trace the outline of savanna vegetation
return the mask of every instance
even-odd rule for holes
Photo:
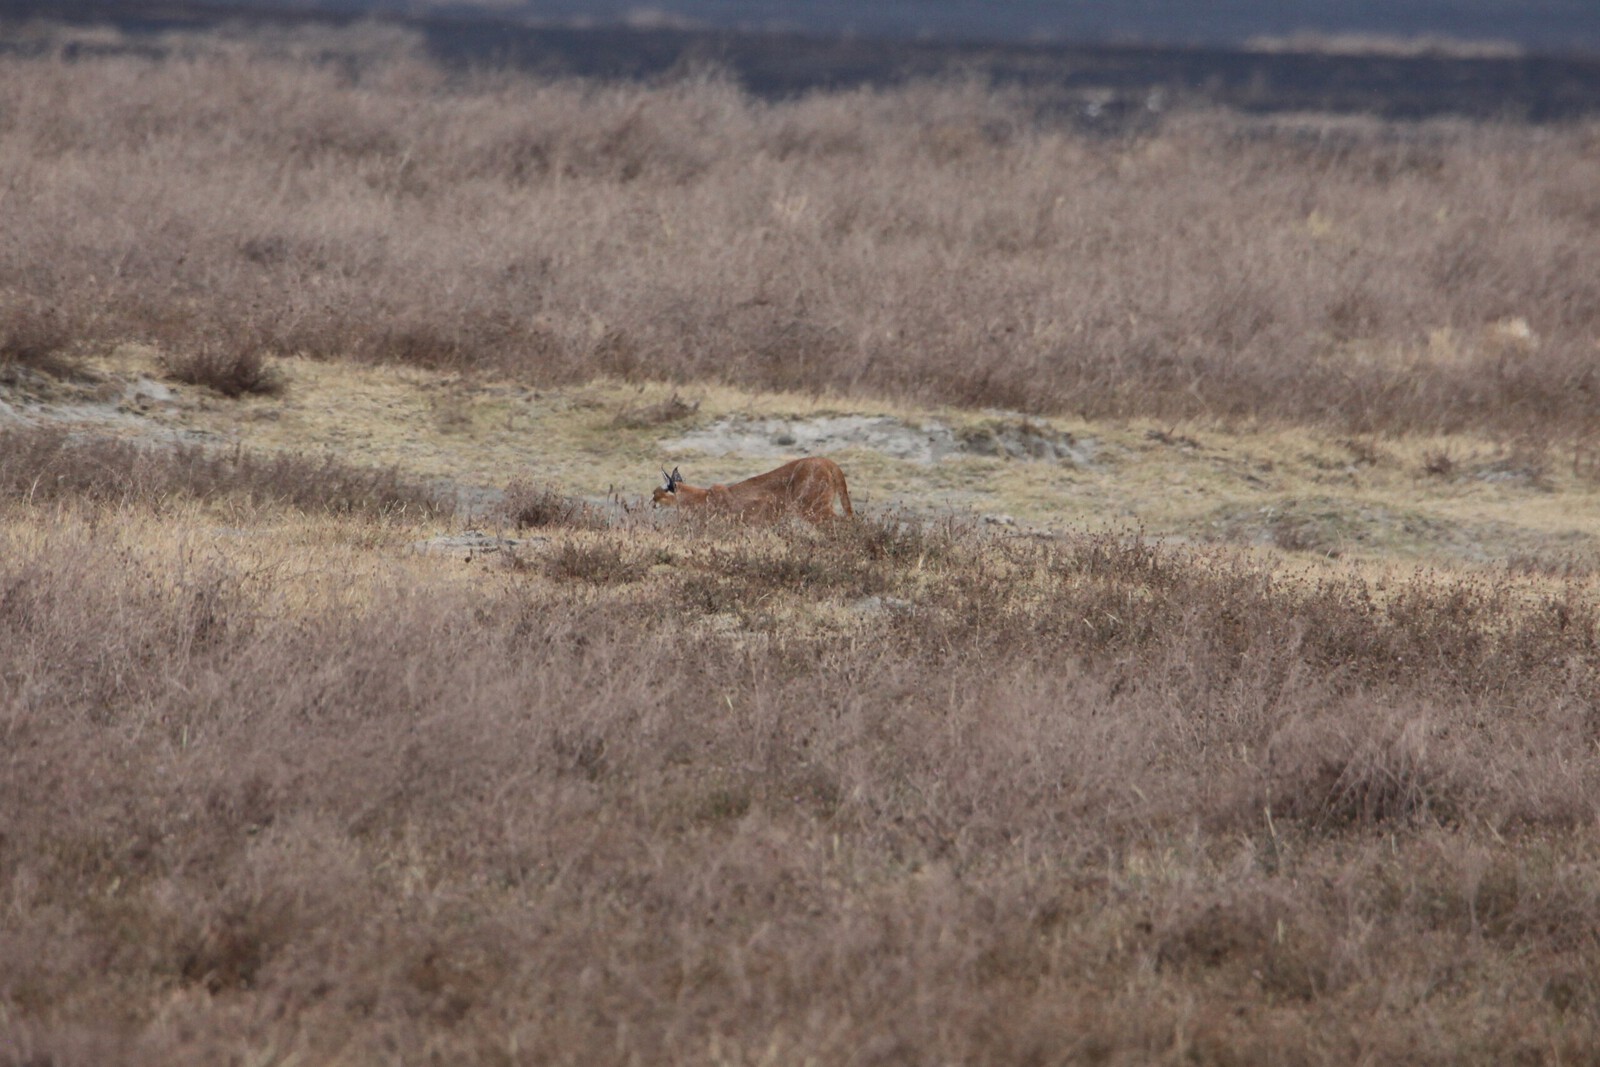
[[[711,75],[654,86],[548,82],[510,74],[448,75],[393,40],[362,53],[318,62],[312,46],[179,43],[164,57],[8,57],[0,68],[0,179],[7,216],[0,285],[9,315],[49,316],[57,333],[85,346],[146,340],[186,363],[285,353],[487,370],[547,386],[605,374],[686,382],[710,378],[755,388],[829,391],[1080,415],[1321,420],[1356,429],[1490,428],[1507,434],[1588,432],[1600,307],[1600,138],[1593,124],[1544,128],[1183,115],[1126,139],[1079,134],[1050,98],[959,82],[761,103]]]
[[[1307,535],[1292,512],[1271,549],[1178,543],[1126,529],[1019,531],[872,505],[877,465],[848,463],[856,523],[750,529],[595,502],[605,486],[553,486],[535,462],[502,478],[495,508],[472,514],[436,475],[370,461],[338,437],[245,447],[312,388],[288,369],[348,362],[559,395],[592,429],[538,447],[633,454],[659,428],[697,419],[709,387],[1098,420],[1166,419],[1150,447],[1190,452],[1248,423],[1333,435],[1365,472],[1417,452],[1412,486],[1446,485],[1466,460],[1405,442],[1446,431],[1510,449],[1542,473],[1588,446],[1600,312],[1600,144],[1595,129],[1373,124],[1180,113],[1125,139],[1080,133],[1045,100],[960,81],[763,104],[714,76],[627,87],[441,71],[393,38],[332,58],[295,42],[184,39],[160,56],[0,56],[0,908],[0,1063],[1585,1063],[1600,1049],[1600,616],[1590,567],[1284,564]],[[33,417],[54,381],[93,395],[128,349],[153,353],[167,381],[206,390],[195,417],[237,421],[240,439]],[[465,442],[537,432],[446,397],[427,409],[350,393],[407,433]],[[428,542],[471,521],[506,535],[470,564]],[[598,378],[652,387],[613,411],[576,392]]]

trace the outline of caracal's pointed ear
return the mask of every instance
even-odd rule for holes
[[[669,476],[669,487],[675,489],[676,485],[683,481],[679,468],[675,466]]]
[[[670,492],[674,490],[674,482],[673,475],[668,473],[664,468],[662,472],[665,482],[665,491]]]

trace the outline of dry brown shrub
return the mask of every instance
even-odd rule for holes
[[[312,512],[427,518],[449,512],[453,505],[435,491],[406,479],[396,469],[377,470],[354,467],[329,456],[318,458],[295,454],[265,454],[181,444],[172,446],[141,444],[113,437],[77,434],[62,428],[45,426],[0,430],[0,499],[38,504],[74,499],[118,506],[159,506],[172,497],[205,500],[233,497],[264,505],[285,505]]]
[[[55,377],[70,377],[78,372],[76,366],[66,355],[74,340],[73,332],[57,313],[28,306],[0,309],[0,382],[14,377],[18,368],[45,373]]]
[[[173,379],[184,383],[207,387],[225,397],[236,398],[247,395],[282,396],[288,385],[282,370],[269,364],[260,349],[238,338],[204,342],[194,350],[166,359],[167,374]]]
[[[1424,472],[1434,477],[1449,478],[1456,470],[1457,462],[1447,450],[1436,450],[1428,453],[1424,458],[1422,466]]]
[[[545,556],[545,573],[553,577],[603,585],[636,581],[647,571],[652,561],[649,556],[637,548],[613,541],[581,542],[566,540]]]
[[[506,486],[503,499],[496,510],[500,517],[518,529],[553,527],[595,530],[606,529],[610,524],[605,515],[595,506],[529,479],[515,479]]]
[[[1274,740],[1273,763],[1274,780],[1266,803],[1278,818],[1303,820],[1319,828],[1405,824],[1415,820],[1454,821],[1461,807],[1457,800],[1467,783],[1451,780],[1455,765],[1427,745],[1432,728],[1424,719],[1388,721],[1376,714],[1340,727],[1326,720],[1292,724]],[[1297,730],[1310,728],[1310,736],[1297,736]]]
[[[215,1062],[269,1039],[330,1056],[429,1046],[457,1062],[489,1062],[510,1046],[541,1060],[581,1046],[602,1061],[701,1062],[709,1048],[812,1058],[977,1062],[1070,1049],[1115,1060],[1158,1062],[1178,1044],[1283,1059],[1303,1048],[1439,1046],[1442,1058],[1498,1058],[1521,1047],[1478,1015],[1490,999],[1563,1048],[1592,1035],[1593,824],[1600,793],[1584,703],[1600,672],[1583,595],[1527,607],[1482,590],[1418,586],[1396,607],[1359,582],[1298,586],[1217,558],[1109,536],[1035,542],[897,522],[813,536],[713,544],[699,531],[659,535],[673,566],[619,588],[635,546],[619,537],[557,576],[529,568],[465,588],[408,569],[298,613],[249,567],[121,539],[114,524],[65,521],[47,542],[0,532],[0,812],[4,812],[0,994],[11,1048],[63,1060],[118,1043],[164,1063]],[[870,612],[859,625],[751,628],[740,621],[800,604]],[[848,581],[807,580],[814,558],[846,569]],[[908,606],[862,605],[867,580]],[[1444,983],[1456,992],[1430,1000],[1392,995]],[[713,578],[722,603],[708,608],[691,591]]]
[[[18,220],[0,260],[0,288],[22,305],[57,308],[75,345],[148,339],[174,352],[200,351],[207,335],[247,336],[262,353],[397,361],[454,369],[486,368],[549,384],[608,375],[682,383],[710,378],[763,388],[847,392],[1095,417],[1264,418],[1325,423],[1355,433],[1464,429],[1555,437],[1588,432],[1600,292],[1592,130],[1441,123],[1412,125],[1177,114],[1145,133],[1113,141],[1063,126],[1046,95],[958,80],[761,103],[714,76],[649,87],[552,81],[506,73],[448,78],[418,55],[380,54],[354,67],[244,40],[157,60],[124,55],[62,59],[8,54],[0,65],[0,92],[15,104],[0,135],[0,172]]]

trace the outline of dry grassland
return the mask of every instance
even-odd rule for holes
[[[0,289],[13,320],[26,311],[82,346],[145,340],[185,360],[291,354],[497,371],[539,386],[610,376],[868,396],[1083,416],[1318,421],[1353,431],[1489,430],[1547,438],[1591,433],[1600,292],[1600,160],[1593,126],[1535,128],[1181,116],[1127,139],[1089,137],[1052,118],[1051,101],[958,82],[762,103],[711,77],[653,87],[540,82],[504,74],[452,79],[393,41],[386,52],[322,63],[215,41],[161,59],[7,57],[0,68],[0,181],[9,225],[0,254]]]
[[[574,1063],[1591,1063],[1600,1044],[1600,702],[1591,386],[1600,298],[1600,159],[1593,129],[1267,128],[1223,116],[1183,116],[1138,139],[1092,140],[1053,123],[1038,103],[963,84],[760,104],[712,78],[644,88],[447,77],[406,52],[331,64],[213,40],[167,60],[0,58],[0,902],[0,1064]],[[664,459],[732,478],[763,462],[671,445],[730,418],[938,418],[964,441],[1005,430],[1094,448],[1082,462],[967,453],[931,467],[861,447],[841,453],[862,520],[835,530],[726,528],[629,510]],[[515,540],[482,557],[417,549],[472,522]],[[1040,531],[985,525],[951,503],[1014,513]]]
[[[208,508],[171,491],[160,506],[63,501],[8,508],[0,536],[5,828],[3,1021],[9,1062],[1045,1062],[1582,1060],[1598,1035],[1595,706],[1600,689],[1593,596],[1580,586],[1542,592],[1506,579],[1288,580],[1222,555],[1161,549],[1132,538],[1007,539],[878,519],[845,532],[543,528],[548,544],[484,566],[404,550],[420,529],[388,519],[304,518],[254,505],[250,525],[223,536]]]

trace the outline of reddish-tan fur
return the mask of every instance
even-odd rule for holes
[[[653,499],[656,505],[702,508],[746,521],[773,521],[791,514],[818,524],[837,519],[833,504],[837,497],[844,518],[854,516],[844,475],[839,466],[830,459],[814,457],[792,461],[776,469],[731,485],[716,484],[703,488],[689,485],[678,479],[676,469],[668,478],[668,487],[655,489]]]

